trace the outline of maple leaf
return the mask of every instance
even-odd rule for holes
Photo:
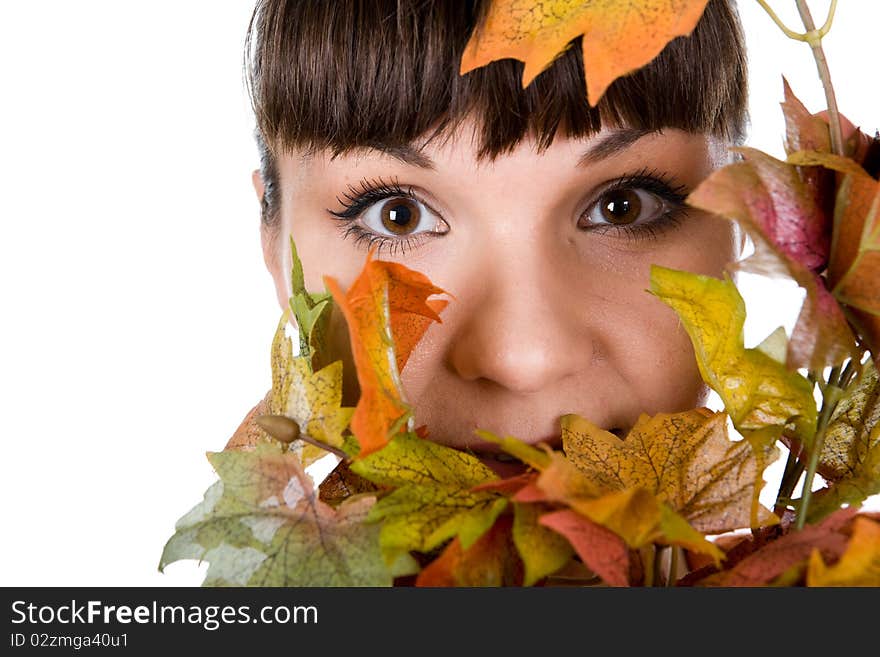
[[[746,437],[765,436],[764,445],[772,444],[776,436],[769,428],[774,427],[781,431],[788,423],[793,423],[795,434],[804,442],[812,441],[816,429],[817,411],[811,383],[797,372],[793,372],[760,349],[744,347],[743,329],[746,315],[744,302],[735,285],[726,272],[724,280],[653,265],[651,271],[651,292],[675,310],[691,339],[702,378],[720,397],[737,430]]]
[[[678,413],[642,414],[624,440],[577,415],[566,415],[561,418],[563,448],[568,458],[602,493],[638,487],[644,488],[685,518],[695,529],[703,533],[716,534],[748,526],[756,527],[779,521],[771,512],[758,505],[757,498],[763,483],[762,471],[751,447],[746,441],[734,442],[727,437],[727,414],[700,408]]]
[[[853,523],[852,534],[845,551],[833,566],[826,566],[819,549],[814,549],[810,556],[806,577],[807,586],[820,587],[839,586],[880,586],[880,524],[864,517],[856,517]]]
[[[438,312],[445,306],[446,301],[428,302],[428,296],[445,292],[431,283],[427,277],[400,264],[372,259],[372,249],[360,274],[347,292],[343,293],[337,281],[331,277],[325,277],[325,283],[342,311],[348,324],[351,346],[360,387],[360,396],[350,425],[360,447],[360,456],[364,456],[384,446],[393,435],[410,420],[411,410],[405,400],[399,375],[411,351],[431,321],[441,322]]]
[[[409,551],[429,552],[451,538],[458,537],[465,551],[490,527],[509,502],[506,497],[492,490],[471,490],[477,486],[497,479],[495,473],[472,455],[419,437],[412,433],[401,433],[394,437],[385,447],[353,462],[351,468],[355,473],[380,486],[394,487],[393,491],[381,498],[369,513],[368,521],[382,521],[379,540],[388,562]]]
[[[540,516],[540,522],[566,538],[583,562],[605,582],[612,586],[628,586],[630,566],[629,550],[623,539],[613,532],[595,523],[588,518],[570,509],[565,509]]]
[[[514,503],[513,540],[524,566],[524,585],[529,586],[560,569],[568,563],[572,556],[574,543],[559,527],[547,522],[548,510],[543,504],[532,504]]]
[[[517,556],[511,533],[511,518],[507,516],[502,518],[466,549],[458,537],[454,538],[438,557],[420,571],[416,579],[416,587],[485,587],[518,586],[522,585],[522,565]]]
[[[638,485],[609,492],[602,485],[586,475],[563,453],[546,448],[543,452],[509,436],[501,438],[487,431],[479,430],[478,434],[486,440],[496,443],[506,452],[528,458],[540,473],[534,483],[523,486],[513,497],[514,502],[553,502],[563,504],[619,536],[632,548],[639,548],[657,542],[684,546],[698,553],[708,554],[717,563],[723,554],[671,508],[646,489]]]
[[[318,443],[341,449],[345,446],[343,433],[349,424],[354,408],[342,407],[342,360],[331,361],[316,371],[314,365],[329,361],[329,349],[326,336],[327,324],[332,307],[331,296],[310,294],[304,288],[302,267],[291,236],[292,267],[291,278],[293,293],[277,324],[271,347],[272,386],[261,401],[251,410],[227,443],[226,449],[252,449],[257,443],[279,438],[267,432],[259,419],[266,416],[280,416],[294,420],[298,430],[308,442],[294,441],[290,449],[299,454],[305,466],[325,455],[327,451],[314,445]],[[293,341],[285,334],[292,314],[295,318],[299,335],[299,353],[295,353]]]
[[[343,432],[347,427],[354,409],[342,406],[342,361],[335,361],[316,372],[311,372],[311,357],[294,356],[292,340],[285,335],[290,309],[285,309],[276,329],[271,351],[272,387],[262,402],[253,409],[227,444],[227,449],[252,449],[258,442],[281,437],[268,433],[259,422],[263,416],[279,416],[293,420],[308,442],[294,441],[289,448],[300,455],[303,463],[307,465],[326,454],[326,450],[314,444],[319,443],[338,449],[345,448]]]
[[[204,501],[178,521],[175,532],[164,548],[159,568],[181,559],[197,559],[211,563],[204,585],[308,586],[390,586],[395,576],[416,571],[415,562],[402,560],[388,567],[380,554],[377,527],[363,522],[376,499],[371,496],[354,497],[333,508],[319,500],[311,479],[305,472],[298,457],[274,443],[260,443],[252,451],[227,451],[207,454],[220,479],[206,493]]]
[[[673,38],[690,34],[703,14],[707,0],[647,0],[637,3],[626,0],[495,0],[490,6],[484,24],[474,31],[461,57],[460,75],[501,58],[515,58],[525,62],[522,83],[523,89],[581,34],[588,103],[594,107],[614,80],[647,64],[656,57]]]

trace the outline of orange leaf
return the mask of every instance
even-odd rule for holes
[[[588,518],[572,510],[567,509],[545,514],[540,519],[540,523],[559,533],[567,539],[585,564],[611,586],[629,586],[629,572],[630,568],[629,551],[625,542],[613,532],[595,523]]]
[[[427,302],[430,295],[444,293],[442,289],[433,285],[427,277],[400,264],[372,259],[372,249],[360,274],[347,292],[343,293],[337,281],[331,277],[325,277],[324,281],[347,321],[360,390],[360,397],[351,422],[351,427],[360,446],[360,457],[382,448],[411,413],[404,397],[399,374],[414,346],[422,336],[430,321],[442,321],[437,313],[446,302]]]
[[[691,34],[703,13],[708,0],[644,0],[635,4],[629,0],[543,0],[495,0],[491,5],[485,22],[471,37],[461,58],[460,75],[499,59],[515,58],[525,62],[522,83],[523,89],[579,36],[583,34],[582,47],[589,105],[595,106],[613,80],[647,64],[657,56],[673,38]]]
[[[512,516],[501,516],[494,525],[466,550],[462,549],[459,537],[454,538],[440,555],[420,572],[416,580],[416,586],[429,587],[520,586],[523,580],[523,567],[516,550],[512,536]]]
[[[880,586],[880,524],[864,517],[857,517],[854,521],[852,535],[845,551],[838,562],[830,567],[826,565],[818,549],[814,549],[810,556],[807,572],[807,586]]]

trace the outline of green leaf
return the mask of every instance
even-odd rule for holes
[[[395,575],[406,571],[415,572],[415,564],[394,563],[394,571],[384,561],[379,549],[378,527],[364,522],[376,499],[366,495],[352,498],[333,508],[319,500],[311,480],[304,471],[298,457],[274,443],[260,443],[251,451],[226,451],[207,455],[221,479],[207,490],[204,501],[178,521],[175,533],[165,546],[159,568],[181,559],[198,559],[211,563],[204,585],[230,586],[390,586]]]
[[[292,235],[290,235],[290,246],[292,263],[291,270],[291,296],[289,302],[290,309],[297,324],[299,336],[299,356],[307,359],[312,369],[317,371],[330,362],[328,334],[333,305],[332,295],[328,292],[320,293],[310,293],[305,286],[303,268]]]
[[[397,487],[394,491],[379,500],[370,513],[369,521],[382,521],[380,541],[386,559],[390,561],[411,550],[428,552],[457,535],[465,550],[487,531],[507,505],[507,499],[495,491],[471,491],[472,487],[498,478],[493,471],[469,454],[423,439],[412,433],[404,433],[397,436],[381,449],[354,462],[350,467],[355,473],[378,485]]]

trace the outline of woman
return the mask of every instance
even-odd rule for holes
[[[684,206],[684,198],[713,170],[730,162],[729,146],[743,142],[747,121],[746,60],[741,26],[732,0],[711,0],[692,35],[672,41],[650,65],[613,83],[595,108],[586,102],[580,39],[523,90],[521,61],[506,58],[459,76],[460,55],[488,2],[379,0],[371,3],[261,0],[249,31],[249,75],[262,165],[252,178],[262,207],[262,252],[283,309],[289,300],[290,234],[297,244],[308,290],[321,291],[323,275],[334,276],[345,290],[362,268],[369,247],[377,246],[378,256],[420,271],[454,297],[438,324],[430,326],[401,376],[418,425],[427,425],[432,439],[454,447],[492,451],[473,434],[477,427],[531,442],[558,444],[559,416],[573,412],[623,436],[641,413],[673,412],[704,405],[709,391],[700,378],[689,339],[670,307],[646,292],[652,263],[722,278],[725,265],[738,257],[743,245],[735,223]],[[337,317],[337,346],[346,361],[348,404],[356,402],[356,382],[341,317]]]

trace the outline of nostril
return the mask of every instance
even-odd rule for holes
[[[615,435],[619,438],[624,440],[624,430],[621,428],[617,427],[607,430],[611,433]]]

